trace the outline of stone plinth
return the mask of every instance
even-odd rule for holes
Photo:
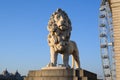
[[[82,70],[68,69],[64,67],[60,68],[55,67],[53,68],[44,68],[40,70],[37,70],[29,71],[27,78],[26,76],[24,80],[97,80],[97,75],[88,71],[81,69]]]

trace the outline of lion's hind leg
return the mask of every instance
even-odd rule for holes
[[[72,54],[74,60],[75,60],[72,64],[73,67],[75,65],[73,65],[75,61],[76,68],[80,68],[80,65],[79,54],[75,52]]]
[[[75,60],[72,54],[72,66],[73,70],[75,66]]]

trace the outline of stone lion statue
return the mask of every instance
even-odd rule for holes
[[[63,10],[59,9],[58,10],[54,12],[50,18],[49,23],[48,21],[48,26],[47,28],[49,32],[48,37],[48,43],[50,47],[50,64],[49,62],[48,66],[56,66],[57,64],[57,57],[59,52],[62,56],[63,62],[63,66],[68,67],[66,68],[70,68],[69,63],[68,65],[69,61],[69,55],[72,55],[73,57],[72,61],[75,61],[76,65],[76,68],[80,68],[79,54],[77,46],[75,42],[70,40],[71,30],[72,30],[71,23],[71,22],[67,15]],[[72,67],[74,66],[74,62],[72,62]]]

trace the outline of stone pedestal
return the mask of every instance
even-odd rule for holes
[[[52,67],[50,68],[44,68],[40,70],[37,70],[29,71],[27,78],[26,76],[24,80],[97,80],[97,75],[88,71],[81,69],[82,70],[68,69],[64,67],[59,68],[57,67]]]

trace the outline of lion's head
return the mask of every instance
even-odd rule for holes
[[[71,22],[67,15],[63,10],[59,9],[55,12],[54,12],[50,18],[49,22],[48,23],[48,29],[49,31],[53,31],[57,29],[55,28],[59,28],[61,30],[66,30],[70,29],[70,31],[72,27],[71,26]]]
[[[57,51],[57,49],[60,50],[60,49],[63,50],[67,45],[68,41],[69,41],[72,28],[71,26],[71,22],[67,15],[63,10],[59,9],[58,10],[54,12],[50,18],[49,22],[48,23],[48,27],[47,28],[49,32],[48,37],[48,43],[51,48],[51,46],[54,47]]]

